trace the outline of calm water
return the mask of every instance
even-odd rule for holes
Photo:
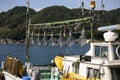
[[[67,54],[66,52],[66,48],[68,48],[68,53],[71,54],[83,54],[88,51],[90,47],[88,46],[90,45],[79,46],[81,45],[74,45],[70,47],[62,46],[64,47],[54,46],[55,47],[47,46],[30,46],[29,50],[30,62],[34,64],[46,65],[50,64],[51,60],[52,59],[57,55],[60,53]],[[5,56],[9,55],[13,57],[15,57],[15,56],[19,59],[24,63],[25,61],[25,47],[24,45],[10,44],[0,44],[0,67],[1,65],[1,61],[2,61],[7,57]]]

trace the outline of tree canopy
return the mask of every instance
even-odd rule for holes
[[[4,12],[0,13],[0,38],[8,38],[18,40],[25,39],[25,33],[26,25],[25,27],[26,21],[26,7],[22,6],[17,6],[12,9],[11,9],[6,12]],[[84,13],[83,14],[81,9],[71,9],[67,8],[64,6],[50,6],[52,7],[48,7],[43,9],[38,12],[34,12],[36,11],[32,9],[30,9],[30,13],[31,23],[37,24],[40,23],[44,23],[55,22],[69,20],[73,19],[77,19],[86,17],[91,16],[90,11],[91,10],[84,9]],[[109,11],[95,11],[95,17],[96,17],[95,21],[96,25],[95,23],[95,28],[96,28],[100,26],[116,24],[120,24],[120,8],[118,9],[117,9]],[[96,31],[95,32],[95,37],[99,38],[102,36],[98,36],[99,33],[100,35],[102,34]],[[88,29],[87,35],[91,34],[89,33],[90,31],[89,32],[90,27],[88,26],[86,26],[86,29]]]

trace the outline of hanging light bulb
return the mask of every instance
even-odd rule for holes
[[[85,31],[83,26],[83,29],[79,38],[78,44],[80,44],[82,46],[86,44],[86,37],[84,33]]]
[[[66,28],[64,26],[64,31],[63,35],[65,38],[66,34]]]
[[[41,41],[42,45],[46,46],[47,44],[46,36],[46,32],[44,32],[43,37],[43,39]]]
[[[71,29],[70,28],[69,36],[66,41],[66,43],[69,47],[73,45],[74,43],[73,44],[74,41],[72,35]]]
[[[53,36],[53,30],[51,33],[51,36],[49,40],[49,45],[51,46],[55,46],[55,40]]]
[[[37,35],[36,44],[41,45],[41,40],[39,32]]]
[[[77,30],[77,27],[75,25],[74,30]]]
[[[30,38],[30,44],[34,45],[35,44],[34,40],[33,36],[34,38],[34,33],[32,31]]]
[[[59,37],[57,41],[58,44],[61,48],[63,45],[63,41],[61,33],[61,31],[60,29]]]

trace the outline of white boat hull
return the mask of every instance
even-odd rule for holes
[[[3,71],[5,78],[5,80],[21,80],[23,79],[19,77],[11,74],[5,71]]]

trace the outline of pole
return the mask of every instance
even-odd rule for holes
[[[29,51],[28,53],[29,47],[29,32],[30,34],[29,24],[30,20],[29,19],[29,3],[30,5],[29,0],[27,0],[27,6],[26,19],[27,17],[26,22],[26,57],[25,58],[27,63],[29,60]]]
[[[91,20],[91,24],[90,22],[91,30],[91,42],[93,42],[94,38],[93,32],[94,32],[93,28],[94,30],[93,26],[94,28],[94,13],[95,5],[95,1],[93,0],[91,0],[90,6],[92,10],[91,13],[91,17],[92,15]]]
[[[94,33],[93,35],[94,29],[93,31],[94,23],[94,9],[92,9],[92,14],[90,26],[91,26],[91,42],[95,41],[94,40]]]

